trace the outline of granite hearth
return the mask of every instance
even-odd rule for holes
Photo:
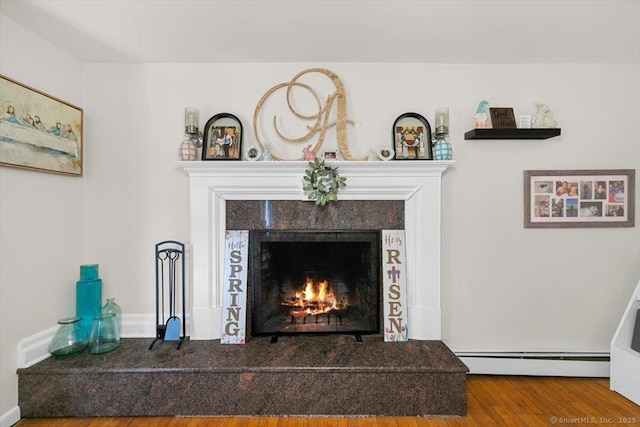
[[[273,344],[268,337],[251,339],[243,346],[222,345],[216,340],[187,340],[179,351],[171,343],[162,343],[149,352],[150,338],[123,339],[120,347],[111,353],[96,355],[85,353],[67,360],[50,358],[26,369],[19,369],[19,404],[23,417],[132,416],[260,415],[395,416],[464,415],[466,411],[466,366],[439,340],[412,340],[402,343],[385,343],[380,335],[363,336],[363,342],[357,342],[351,335],[281,337]]]

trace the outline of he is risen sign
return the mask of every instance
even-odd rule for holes
[[[393,341],[408,341],[408,327],[406,322],[407,316],[406,289],[405,239],[403,230],[382,230],[382,252],[384,323],[384,339],[386,342]]]

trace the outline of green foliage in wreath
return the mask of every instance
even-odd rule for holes
[[[401,132],[401,135],[404,141],[406,138],[407,134],[411,135],[415,138],[419,138],[419,134],[413,127],[409,127],[407,128]]]
[[[324,161],[317,158],[313,162],[309,162],[309,166],[304,177],[306,183],[302,189],[308,193],[308,199],[315,201],[316,205],[324,206],[328,201],[337,201],[337,193],[340,187],[346,186],[346,178],[339,175],[336,168],[325,165]]]

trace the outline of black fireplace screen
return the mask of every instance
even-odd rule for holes
[[[250,232],[252,265],[251,270],[251,335],[273,335],[327,333],[356,334],[374,334],[379,332],[381,287],[379,278],[380,260],[380,235],[378,231],[287,231],[259,230]]]

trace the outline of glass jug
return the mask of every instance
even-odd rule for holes
[[[120,338],[116,321],[116,317],[114,313],[106,313],[104,314],[100,314],[94,318],[92,329],[89,338],[89,350],[91,354],[100,354],[109,352],[119,347],[120,343]]]
[[[106,304],[101,308],[100,313],[103,314],[113,313],[115,316],[118,329],[118,335],[121,336],[122,330],[122,311],[119,305],[115,303],[115,298],[107,298]]]
[[[88,341],[88,337],[87,333],[80,325],[81,317],[75,316],[61,319],[57,322],[60,326],[48,347],[48,351],[54,356],[58,358],[67,358],[78,355],[87,347]]]

